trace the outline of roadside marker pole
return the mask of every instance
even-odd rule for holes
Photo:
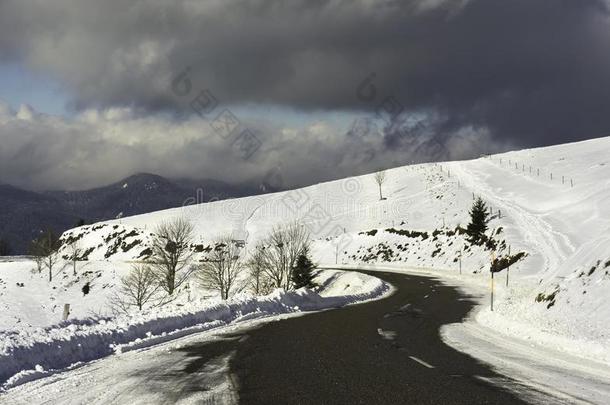
[[[490,295],[491,301],[491,311],[493,311],[494,295],[494,279],[493,264],[495,260],[495,252],[492,252],[491,259],[491,264],[490,268],[491,276],[491,297]]]
[[[337,240],[336,251],[336,263],[334,264],[338,264],[339,247],[339,244]]]
[[[506,286],[508,287],[509,283],[509,278],[510,264],[507,268]],[[511,248],[509,244],[508,253],[508,258],[510,263],[510,256]]]
[[[494,295],[494,273],[492,270],[491,275],[491,311],[493,311]]]

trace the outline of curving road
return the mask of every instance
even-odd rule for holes
[[[454,288],[442,285],[437,279],[402,274],[374,272],[373,274],[396,286],[393,295],[377,301],[270,322],[259,323],[257,327],[225,329],[212,337],[204,333],[152,348],[103,359],[67,373],[62,373],[21,386],[0,397],[1,404],[203,404],[234,403],[237,396],[240,403],[249,404],[509,404],[525,402],[557,402],[525,388],[513,380],[497,374],[484,365],[444,344],[438,335],[442,325],[461,321],[474,304]]]
[[[388,298],[364,304],[268,323],[240,334],[230,365],[236,379],[240,403],[247,404],[467,404],[509,404],[541,400],[541,394],[528,391],[513,380],[496,374],[484,365],[444,344],[439,337],[439,328],[444,324],[458,322],[469,312],[473,303],[453,288],[441,285],[436,279],[400,274],[374,272],[375,276],[382,278],[396,287],[396,292]],[[188,348],[190,355],[204,355],[210,348],[206,345],[194,345]]]

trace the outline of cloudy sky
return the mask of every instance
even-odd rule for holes
[[[74,189],[102,185],[137,172],[151,172],[170,177],[210,178],[234,182],[258,182],[270,173],[281,172],[285,186],[295,186],[415,162],[476,157],[482,153],[586,139],[610,134],[610,17],[607,0],[201,0],[96,1],[90,0],[0,0],[0,182],[36,189]]]

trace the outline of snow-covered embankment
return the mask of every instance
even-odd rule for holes
[[[0,380],[1,388],[6,389],[53,372],[116,353],[142,348],[194,333],[249,320],[282,314],[335,308],[383,297],[391,291],[391,286],[379,279],[364,274],[324,270],[319,273],[316,280],[321,287],[317,292],[305,289],[290,291],[277,290],[267,296],[257,297],[246,295],[237,296],[225,302],[210,302],[206,305],[195,303],[179,307],[171,306],[153,309],[142,313],[125,315],[110,318],[79,320],[50,327],[20,332],[13,331],[0,333]]]

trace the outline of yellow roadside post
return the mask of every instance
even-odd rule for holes
[[[495,260],[495,251],[492,251],[491,258],[491,264],[490,268],[491,276],[491,311],[493,311],[494,293],[494,273],[493,264]]]

